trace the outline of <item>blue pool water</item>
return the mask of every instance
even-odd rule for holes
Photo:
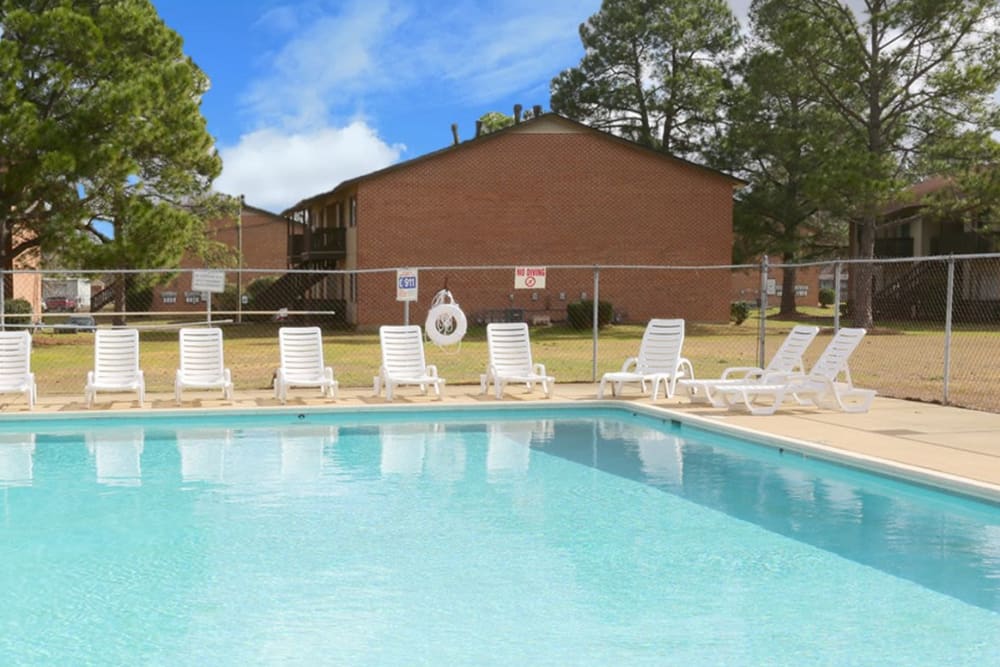
[[[0,664],[659,665],[997,665],[1000,657],[1000,508],[619,410],[570,410],[431,414],[219,416],[201,418],[0,424]]]

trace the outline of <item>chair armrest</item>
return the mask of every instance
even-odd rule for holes
[[[628,372],[630,368],[637,365],[638,357],[627,357],[623,363],[621,368],[621,372]]]
[[[538,375],[543,376],[547,376],[545,365],[541,363],[535,363],[533,368],[533,372]]]
[[[425,371],[430,377],[438,378],[438,370],[436,366],[432,364],[426,366]]]

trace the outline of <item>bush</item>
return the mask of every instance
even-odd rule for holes
[[[818,295],[819,305],[824,308],[828,307],[834,303],[836,295],[835,291],[831,288],[821,288]]]
[[[740,325],[749,318],[751,307],[750,303],[743,301],[738,301],[734,302],[731,302],[730,311],[730,317],[736,325]]]
[[[126,290],[126,310],[130,312],[148,312],[152,306],[153,298],[153,288],[149,286],[136,287],[128,286]]]
[[[31,303],[24,299],[19,298],[15,299],[5,300],[4,305],[4,311],[7,316],[6,323],[12,325],[27,325],[31,323],[33,311]]]
[[[570,325],[575,329],[579,330],[592,328],[593,324],[593,312],[594,304],[593,300],[580,300],[582,301],[572,302],[567,304],[567,318]],[[598,304],[598,326],[603,327],[611,323],[614,312],[611,302],[600,301]]]
[[[247,296],[250,304],[253,304],[253,300],[261,293],[271,286],[277,280],[277,276],[265,276],[254,279],[244,288],[244,292]]]

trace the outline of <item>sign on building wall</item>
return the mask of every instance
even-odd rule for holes
[[[192,273],[192,291],[197,292],[221,293],[225,291],[225,271],[221,270],[194,270]]]
[[[546,285],[546,267],[515,267],[515,280],[514,289],[544,289]]]
[[[396,301],[417,301],[418,296],[418,273],[416,269],[398,269],[396,282],[397,290]]]

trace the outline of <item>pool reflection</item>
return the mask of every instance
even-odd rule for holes
[[[35,434],[0,434],[0,487],[31,486],[33,478],[33,460],[35,449]]]
[[[137,486],[141,484],[141,457],[144,447],[144,430],[140,428],[120,428],[85,432],[86,449],[94,459],[98,483],[111,486]]]
[[[737,443],[693,431],[627,421],[601,420],[596,429],[590,421],[559,422],[556,439],[542,447],[542,451],[661,489],[764,528],[991,610],[1000,609],[1000,525],[983,525],[975,504],[900,482],[753,445]],[[940,500],[926,501],[931,494]]]

